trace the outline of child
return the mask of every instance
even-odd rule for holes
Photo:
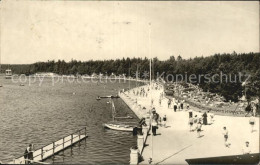
[[[202,136],[200,134],[202,125],[200,120],[197,125],[197,134],[198,136],[196,137],[200,138]]]
[[[164,127],[166,127],[166,123],[167,119],[165,114],[163,118],[163,123],[162,123]]]

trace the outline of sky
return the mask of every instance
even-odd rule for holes
[[[28,64],[41,61],[56,60],[61,59],[69,62],[71,59],[84,61],[93,59],[96,60],[113,59],[127,57],[157,57],[161,60],[165,60],[174,55],[176,58],[179,54],[184,58],[192,58],[198,56],[208,56],[217,53],[231,53],[235,50],[237,53],[250,52],[259,52],[259,2],[257,1],[186,1],[76,1],[36,1],[22,0],[18,1],[8,0],[0,1],[1,39],[1,64]]]

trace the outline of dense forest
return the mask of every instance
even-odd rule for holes
[[[166,75],[175,75],[179,74],[189,76],[193,74],[197,76],[206,74],[210,77],[214,77],[217,82],[208,81],[206,77],[200,77],[200,82],[187,80],[189,82],[200,85],[204,91],[216,92],[224,96],[228,100],[238,101],[238,98],[241,97],[246,89],[247,99],[251,99],[251,97],[260,96],[259,90],[260,84],[260,53],[246,53],[238,54],[234,52],[231,54],[217,54],[206,57],[198,57],[187,59],[183,59],[180,55],[176,57],[172,56],[167,60],[162,61],[157,58],[152,58],[152,76],[155,80],[158,74],[163,76],[165,80],[172,81],[181,80],[171,76]],[[63,75],[74,74],[74,75],[78,74],[82,75],[86,74],[90,75],[93,73],[110,75],[113,73],[117,75],[124,74],[128,77],[129,76],[135,77],[137,69],[139,73],[138,77],[143,78],[147,78],[144,73],[149,73],[149,58],[122,58],[124,59],[88,61],[83,61],[71,60],[70,62],[66,62],[63,60],[43,62],[38,62],[33,64],[17,65],[1,65],[1,72],[8,68],[12,69],[13,73],[30,75],[39,72],[52,72]],[[224,74],[229,76],[213,76],[216,74]],[[241,83],[246,80],[249,76],[247,83]]]

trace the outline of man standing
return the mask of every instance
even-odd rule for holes
[[[24,155],[25,160],[25,164],[31,164],[33,159],[33,144],[29,144],[29,147],[26,148]]]
[[[157,113],[156,112],[154,107],[152,110],[152,124],[151,122],[152,128],[152,132],[155,137],[156,134],[156,129],[158,128],[158,124],[159,114]]]

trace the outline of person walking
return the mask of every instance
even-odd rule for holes
[[[163,125],[166,129],[166,123],[167,119],[166,115],[164,115],[162,125],[163,123]]]
[[[178,100],[177,107],[178,111],[182,110],[181,109],[181,104]]]
[[[193,118],[191,116],[189,119],[190,132],[194,130],[192,128],[193,124]]]
[[[168,100],[168,109],[169,109],[171,104],[171,100],[169,98]]]
[[[199,121],[199,117],[198,119],[197,115],[195,115],[193,121],[194,124],[197,124]]]
[[[250,123],[252,130],[251,128],[251,133],[255,132],[254,131],[255,119],[255,118],[252,114],[249,120],[249,125]]]
[[[242,150],[243,154],[250,154],[251,152],[251,150],[249,146],[249,142],[247,141],[246,140],[245,145]]]
[[[175,101],[174,103],[174,112],[178,111],[177,110],[177,105]]]
[[[181,109],[182,110],[183,110],[184,102],[184,100],[182,100],[180,105]]]
[[[209,124],[213,124],[214,120],[214,114],[209,111],[208,112],[209,120]]]
[[[207,125],[208,124],[207,119],[207,113],[206,112],[202,115],[203,117],[203,125]]]
[[[201,130],[202,124],[200,120],[197,125],[197,138],[200,138],[201,137],[200,132],[201,134]]]
[[[189,108],[189,106],[186,108],[188,109],[189,117],[190,118],[194,117],[193,116],[193,112],[192,109]]]
[[[228,139],[229,135],[228,137],[228,131],[226,127],[223,127],[224,143],[226,147],[229,147]]]

